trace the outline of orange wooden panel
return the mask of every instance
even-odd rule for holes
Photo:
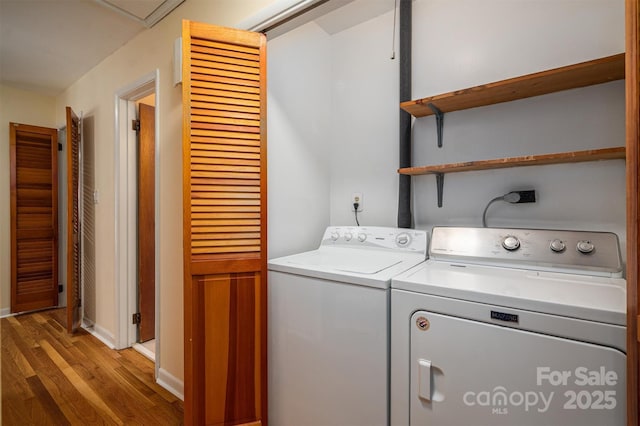
[[[640,292],[638,292],[638,282],[640,275],[640,189],[639,185],[640,175],[640,58],[640,0],[626,0],[626,62],[625,66],[626,78],[626,148],[627,154],[626,163],[627,167],[626,180],[627,218],[627,263],[626,268],[627,290],[627,375],[626,379],[627,387],[626,397],[627,415],[627,426],[637,426],[640,421],[639,409],[640,401],[640,327],[638,314],[640,310]]]
[[[138,291],[138,306],[141,318],[138,329],[138,342],[144,342],[155,338],[155,265],[156,261],[155,254],[155,208],[155,107],[140,103],[139,108],[140,130],[138,137],[138,164],[139,168],[138,179]]]
[[[266,280],[266,245],[266,86],[265,37],[259,34],[184,21],[183,26],[183,207],[184,262],[185,278],[185,424],[266,424],[267,393],[266,369]]]
[[[260,349],[261,341],[259,333],[261,320],[260,303],[261,286],[259,273],[204,276],[197,281],[198,291],[201,296],[202,307],[198,310],[204,313],[202,320],[209,325],[204,332],[204,385],[205,391],[204,402],[206,409],[205,424],[226,424],[231,418],[235,424],[254,421],[259,417],[261,400],[253,396],[259,391],[261,374]]]

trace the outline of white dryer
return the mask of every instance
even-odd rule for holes
[[[277,426],[389,425],[389,314],[391,278],[425,260],[427,247],[427,233],[423,231],[377,227],[328,227],[318,249],[269,261],[268,346],[269,423]]]
[[[435,227],[432,233],[429,260],[395,278],[392,283],[392,320],[391,425],[486,426],[512,425],[601,426],[624,426],[626,413],[626,289],[617,237],[609,233],[515,229]]]

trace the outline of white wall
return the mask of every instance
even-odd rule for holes
[[[10,159],[9,154],[10,140],[9,123],[14,122],[44,127],[55,128],[55,98],[2,85],[0,85],[0,116],[1,120],[0,131],[0,207],[0,257],[0,315],[9,313],[11,302],[10,295],[11,273],[10,225]]]
[[[398,200],[397,193],[398,180],[396,171],[399,159],[398,137],[399,97],[398,91],[399,71],[398,59],[391,60],[393,11],[333,35],[331,41],[332,85],[329,89],[333,93],[330,143],[331,205],[331,225],[355,225],[351,199],[353,192],[363,193],[362,212],[359,216],[360,225],[395,226]],[[366,8],[366,1],[361,1],[362,6]]]
[[[331,91],[326,89],[331,85],[331,62],[326,59],[330,56],[329,36],[313,22],[268,42],[268,133],[269,259],[316,248],[329,221],[329,171],[327,163],[329,140]]]

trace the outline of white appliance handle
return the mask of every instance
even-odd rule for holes
[[[431,361],[423,359],[418,359],[418,373],[419,377],[418,380],[419,386],[418,395],[419,397],[428,401],[431,401]]]

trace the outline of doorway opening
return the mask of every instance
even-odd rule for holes
[[[133,347],[155,362],[155,374],[158,378],[160,347],[159,324],[159,290],[160,282],[158,258],[160,245],[159,236],[159,122],[158,118],[159,92],[159,72],[157,70],[116,92],[115,124],[115,219],[116,229],[115,254],[117,329],[114,343],[117,349]]]

